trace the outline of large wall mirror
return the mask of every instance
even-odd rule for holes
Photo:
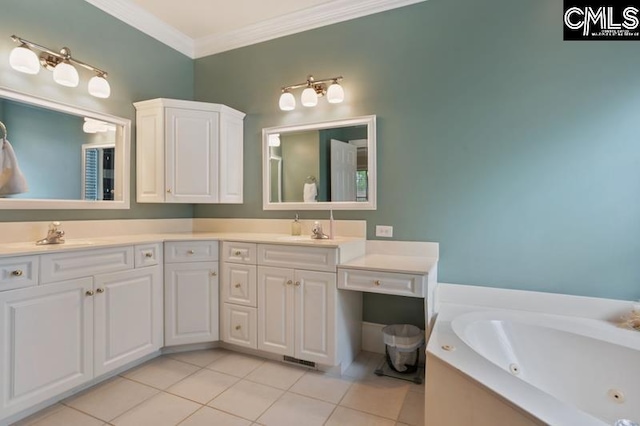
[[[131,124],[129,120],[86,110],[0,88],[0,121],[4,126],[0,126],[0,203],[0,209],[129,209],[130,139]],[[16,162],[25,180],[18,181],[14,170]],[[7,143],[2,139],[5,127]]]
[[[300,125],[265,128],[263,132],[263,210],[376,210],[376,117],[372,115],[341,120]]]

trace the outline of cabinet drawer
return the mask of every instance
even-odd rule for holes
[[[222,287],[222,298],[224,302],[248,306],[257,307],[256,265],[245,265],[225,263],[223,268]]]
[[[424,297],[424,284],[426,276],[409,274],[386,272],[359,270],[343,268],[338,268],[338,288],[342,289],[369,292],[418,297]]]
[[[223,303],[222,328],[222,341],[243,347],[257,349],[257,309],[249,307]]]
[[[135,268],[139,268],[143,267],[154,266],[162,263],[162,252],[160,244],[146,244],[144,245],[136,245],[134,249],[135,255]]]
[[[165,262],[169,263],[207,261],[218,261],[218,240],[214,241],[189,241],[169,242],[165,243]]]
[[[91,276],[103,273],[122,271],[134,268],[134,251],[132,246],[126,246],[104,249],[76,251],[46,255],[41,256],[41,283],[44,284],[64,280]]]
[[[38,257],[34,256],[24,256],[20,257],[12,257],[4,259],[0,259],[0,291],[9,290],[37,285],[38,273]]]
[[[231,242],[226,241],[222,243],[222,254],[224,261],[229,262],[251,264],[256,264],[256,259],[257,245],[253,243]]]
[[[333,248],[324,248],[260,244],[258,247],[258,265],[305,269],[323,271],[336,272],[337,249]]]

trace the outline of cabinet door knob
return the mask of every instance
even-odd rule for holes
[[[289,280],[285,283],[288,285],[292,285],[293,283],[293,281],[291,280]]]
[[[152,258],[153,256],[154,255],[150,252],[146,252],[148,253],[145,253],[145,257],[148,258]]]
[[[212,271],[211,274],[211,276],[215,276],[213,277],[217,276],[217,272],[216,271]]]
[[[89,290],[85,292],[86,296],[92,296],[94,295],[94,291],[93,290]]]
[[[375,280],[374,283],[374,285],[379,286],[381,285],[381,281],[379,280]]]
[[[236,325],[235,328],[235,330],[240,330],[241,329],[241,325]]]
[[[19,277],[23,275],[23,271],[21,270],[15,270],[11,272],[11,275],[15,277]]]
[[[103,288],[99,288],[95,291],[98,293],[104,293],[105,291],[105,289]]]
[[[240,283],[236,283],[234,286],[236,287],[234,288],[240,288],[241,286],[241,284]]]
[[[301,285],[300,281],[296,281],[295,284],[296,287],[299,287]]]
[[[192,249],[191,249],[186,252],[190,255],[192,255],[196,252]]]
[[[235,251],[235,256],[241,256],[242,252],[238,250],[239,251]]]
[[[167,193],[170,193],[168,194],[172,193],[172,190],[171,189],[167,189]]]

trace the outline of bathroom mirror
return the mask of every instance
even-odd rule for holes
[[[20,185],[10,191],[5,190],[10,187],[5,178],[0,180],[0,185],[8,185],[0,189],[0,209],[129,209],[129,196],[130,150],[130,120],[94,112],[0,88],[0,120],[6,128],[8,141],[15,155],[15,159],[26,181],[26,186]],[[11,163],[8,159],[7,146],[0,140],[0,146],[3,150],[0,157],[0,177]]]
[[[372,115],[341,120],[288,126],[273,127],[263,129],[263,210],[376,210],[376,117]]]

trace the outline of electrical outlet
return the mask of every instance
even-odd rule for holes
[[[379,237],[384,237],[389,238],[393,237],[393,226],[390,226],[376,225],[376,236]]]

